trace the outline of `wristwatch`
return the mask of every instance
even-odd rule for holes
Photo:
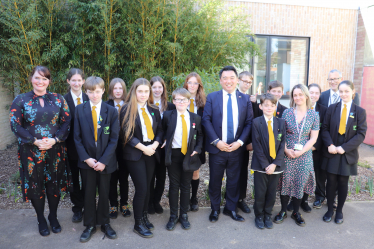
[[[217,147],[217,145],[220,140],[218,139],[212,142],[213,147],[214,146]]]

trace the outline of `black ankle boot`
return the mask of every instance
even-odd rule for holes
[[[144,224],[148,229],[152,231],[154,229],[154,225],[148,220],[148,215],[147,211],[144,211],[143,214],[143,220]]]
[[[153,237],[153,233],[144,225],[143,220],[144,219],[135,219],[135,223],[133,231],[139,235],[140,236],[144,238],[149,238]]]

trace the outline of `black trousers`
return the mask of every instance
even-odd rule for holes
[[[276,190],[278,185],[280,174],[276,174],[268,175],[265,173],[261,173],[255,170],[254,175],[254,185],[255,195],[254,210],[255,216],[271,216],[273,207],[275,203],[276,197]]]
[[[216,154],[209,153],[210,182],[209,183],[209,194],[211,205],[212,210],[216,211],[220,210],[221,195],[222,179],[226,169],[226,208],[231,211],[235,211],[239,197],[239,184],[238,184],[241,168],[241,153],[243,153],[243,147],[241,147],[237,150],[232,152],[226,152],[220,151]]]
[[[113,207],[118,207],[118,196],[117,185],[119,181],[120,191],[120,206],[128,205],[128,198],[129,184],[128,182],[129,172],[126,165],[124,160],[120,157],[118,157],[118,169],[111,174],[110,187],[109,196],[110,206]]]
[[[150,185],[152,177],[154,173],[155,165],[155,159],[154,155],[152,156],[147,156],[142,154],[141,158],[137,161],[131,161],[125,160],[125,164],[126,164],[135,187],[135,195],[133,201],[134,219],[141,219],[143,216],[143,211],[147,211],[148,207],[150,192]]]
[[[187,172],[183,171],[183,161],[185,157],[182,153],[180,148],[178,149],[172,149],[171,162],[171,166],[168,167],[168,174],[170,183],[169,190],[170,216],[178,216],[178,208],[179,190],[180,192],[180,215],[187,214],[188,209],[190,200],[190,184],[193,176],[193,172]]]
[[[321,168],[322,161],[320,157],[316,155],[316,153],[320,153],[321,155],[321,152],[317,151],[313,151],[313,162],[315,174],[316,184],[315,195],[315,199],[318,200],[324,201],[326,197],[326,185],[327,175],[326,171]]]
[[[249,151],[247,151],[244,147],[244,151],[242,154],[242,158],[240,175],[239,184],[239,200],[243,200],[246,198],[246,194],[248,181],[248,173],[249,155]]]
[[[166,178],[165,154],[165,149],[158,148],[156,153],[159,153],[160,158],[160,162],[155,161],[155,170],[152,178],[151,181],[149,204],[155,203],[159,203],[161,200],[164,191]]]
[[[109,204],[108,200],[110,180],[111,174],[102,174],[97,171],[93,169],[81,169],[82,179],[83,184],[85,192],[84,211],[84,226],[92,226],[108,224],[110,223],[109,214]],[[99,198],[97,208],[96,207],[96,190],[98,187]]]
[[[72,175],[73,189],[70,193],[71,202],[73,203],[72,211],[75,213],[81,211],[83,211],[82,210],[84,206],[84,196],[83,183],[81,188],[80,179],[81,169],[77,166],[78,162],[78,160],[72,160],[68,159],[69,164],[71,173]]]

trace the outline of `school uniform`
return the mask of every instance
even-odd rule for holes
[[[204,111],[204,107],[197,107],[195,101],[193,101],[194,109],[193,113],[199,115],[202,119]],[[205,146],[205,139],[203,142],[203,145],[201,153],[199,155],[201,163],[204,164],[206,163]],[[191,112],[190,110],[191,108],[191,103],[188,107],[187,105],[187,110]],[[204,134],[204,129],[202,126],[202,131]],[[189,99],[192,100],[190,99],[194,100],[194,98]]]
[[[80,173],[80,169],[78,166],[78,161],[79,159],[75,145],[74,138],[74,128],[75,110],[77,105],[90,101],[87,95],[81,91],[81,95],[77,96],[70,90],[64,97],[69,107],[70,112],[71,116],[70,128],[70,132],[65,142],[67,150],[68,157],[68,161],[72,176],[73,186],[73,190],[70,194],[70,197],[73,204],[72,210],[74,213],[81,212],[84,206],[84,191],[81,187],[80,180],[79,181]]]
[[[184,113],[182,118],[180,112],[176,110],[165,111],[162,123],[165,134],[166,145],[165,146],[165,164],[168,168],[168,172],[170,183],[169,191],[170,215],[176,217],[178,216],[178,205],[179,189],[180,191],[180,215],[187,214],[190,198],[190,183],[194,172],[200,168],[201,164],[199,155],[201,152],[203,144],[203,135],[201,125],[201,118],[199,115],[186,111]],[[185,122],[186,126],[187,149],[184,155],[182,151],[183,145],[183,121]],[[191,157],[193,151],[199,152]]]
[[[259,108],[259,103],[253,103],[252,101],[252,106],[254,115],[254,119],[255,118],[259,117],[263,115],[263,111]],[[282,117],[284,110],[288,109],[288,108],[284,106],[278,101],[277,104],[277,108],[275,113],[275,117],[280,118]]]
[[[286,132],[285,119],[272,117],[269,121],[264,115],[253,120],[252,138],[253,152],[251,167],[254,171],[254,183],[255,195],[254,212],[256,217],[270,217],[276,198],[276,191],[278,184],[280,175],[285,168],[284,155]],[[272,130],[274,137],[274,148],[273,152],[275,154],[271,156],[270,152],[269,129],[269,123],[270,121],[270,129]],[[266,174],[266,168],[271,164],[275,164],[276,168],[273,174],[270,175]]]
[[[111,173],[115,171],[117,167],[116,150],[119,133],[118,113],[116,109],[101,101],[96,106],[90,101],[85,103],[76,107],[75,116],[74,139],[76,147],[79,157],[78,166],[81,170],[83,184],[85,193],[84,216],[84,226],[92,226],[109,224],[109,206],[108,199]],[[102,172],[96,171],[83,161],[92,157],[106,166]],[[94,108],[96,112],[97,126],[96,132],[94,127],[92,112]],[[96,187],[98,187],[99,197],[97,208],[96,207]],[[95,136],[97,136],[97,140],[95,142]]]
[[[135,195],[133,200],[134,220],[140,220],[143,216],[143,212],[147,213],[147,209],[149,201],[150,191],[150,185],[154,172],[156,161],[161,161],[158,152],[151,156],[147,156],[140,150],[134,147],[140,143],[146,146],[151,144],[155,141],[158,141],[161,147],[163,140],[163,133],[159,109],[155,106],[146,105],[143,107],[138,104],[138,114],[135,120],[135,127],[133,133],[129,136],[129,140],[122,149],[122,155],[135,186]],[[148,136],[146,120],[144,119],[143,115],[145,115],[151,124],[154,137],[151,139],[151,134]],[[120,122],[122,125],[127,108],[126,104],[121,108],[120,117]],[[121,128],[122,135],[126,132],[123,128]]]

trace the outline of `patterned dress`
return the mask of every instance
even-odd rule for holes
[[[24,202],[33,199],[40,199],[47,193],[55,196],[59,195],[61,191],[66,191],[66,188],[70,186],[70,173],[67,169],[66,164],[66,148],[64,142],[69,133],[70,121],[70,115],[68,106],[64,98],[59,94],[48,92],[42,96],[37,96],[32,90],[30,92],[18,95],[14,100],[10,109],[10,125],[12,130],[18,139],[18,159]],[[59,139],[60,143],[56,143],[51,149],[43,151],[39,150],[37,146],[33,145],[35,139],[50,138],[55,138]],[[44,107],[41,106],[40,99],[44,100]]]
[[[286,195],[300,199],[303,197],[304,192],[310,195],[314,192],[314,175],[312,151],[311,149],[296,159],[290,158],[285,154],[285,162],[286,168],[280,179],[281,189],[281,195]],[[294,148],[294,146],[298,141],[297,123],[294,112],[294,108],[291,108],[284,111],[282,117],[286,122],[286,142],[287,148]],[[305,123],[300,140],[300,144],[305,145],[310,138],[311,130],[320,130],[320,121],[319,116],[315,111],[308,109]],[[305,117],[298,125],[300,130]]]

